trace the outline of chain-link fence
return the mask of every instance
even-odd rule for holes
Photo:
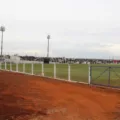
[[[68,74],[68,64],[56,64],[56,77],[58,78],[65,79],[69,79]]]
[[[84,64],[71,64],[71,80],[81,82],[88,82],[88,65]]]
[[[88,80],[88,65],[72,64],[58,64],[54,63],[50,64],[36,63],[11,63],[13,62],[8,63],[4,62],[5,63],[1,63],[0,68],[4,70],[14,71],[22,73],[31,74],[49,77],[54,78],[62,79],[65,80],[81,82],[87,82]]]
[[[34,63],[34,66],[33,70],[34,68],[33,74],[38,75],[42,75],[42,64],[38,63]]]
[[[120,67],[118,66],[90,66],[90,72],[91,84],[100,85],[105,86],[116,87],[120,87]]]
[[[48,77],[60,79],[72,81],[88,83],[88,84],[92,84],[106,86],[120,87],[120,66],[106,66],[108,65],[100,66],[95,66],[97,65],[92,66],[85,64],[58,64],[54,63],[50,64],[36,63],[14,63],[10,62],[10,63],[3,62],[1,63],[0,64],[0,69],[5,70],[13,71],[23,73],[34,75],[38,75]]]

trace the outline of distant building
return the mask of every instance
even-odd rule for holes
[[[19,60],[21,60],[19,56],[15,55],[11,56],[10,57],[10,61],[12,62],[16,62],[14,63],[19,62],[21,61]]]
[[[113,60],[113,63],[116,64],[120,63],[120,60]]]

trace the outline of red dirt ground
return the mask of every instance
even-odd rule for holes
[[[91,87],[87,85],[71,83],[44,78],[26,75],[15,73],[5,72],[1,71],[0,74],[0,120],[120,120],[120,91],[114,90]]]

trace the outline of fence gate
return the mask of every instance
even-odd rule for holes
[[[120,88],[120,66],[90,66],[90,81],[91,79],[90,84],[104,86],[112,87],[116,87]]]

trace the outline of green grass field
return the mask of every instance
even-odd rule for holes
[[[92,81],[93,83],[97,83],[106,85],[108,84],[109,74],[108,65],[101,65],[99,64],[97,65],[91,65],[93,66],[91,72],[92,70],[91,76],[92,74]],[[71,80],[73,81],[84,82],[88,82],[88,65],[84,64],[73,64],[69,65],[71,66]],[[57,78],[66,79],[67,81],[68,77],[68,65],[66,64],[56,64],[56,76]],[[118,68],[112,68],[110,73],[110,84],[114,86],[120,86],[120,67]],[[54,65],[52,64],[44,64],[44,75],[50,77],[54,77]],[[34,74],[37,75],[41,75],[42,71],[42,65],[40,64],[34,64]],[[32,68],[31,64],[26,64],[25,67],[25,72],[27,73],[31,73],[31,66]],[[18,64],[18,71],[23,72],[23,64]],[[11,66],[13,71],[16,71],[16,64],[12,64],[12,66]],[[7,70],[10,70],[10,64],[6,64]],[[1,65],[2,69],[5,69],[5,65],[3,64]],[[116,67],[120,66],[120,65],[109,65],[110,66],[118,66]],[[95,66],[104,66],[102,67],[93,67]],[[103,75],[100,75],[101,74]]]

